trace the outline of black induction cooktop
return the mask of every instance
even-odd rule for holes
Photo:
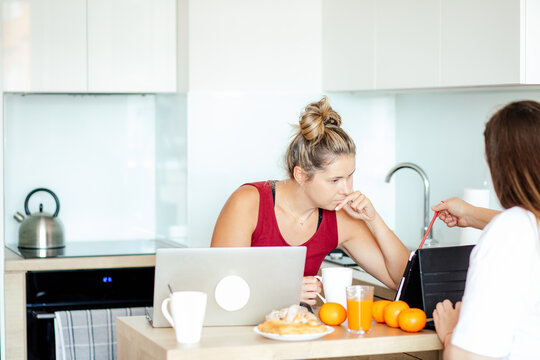
[[[155,254],[158,248],[185,247],[184,245],[172,241],[164,240],[113,240],[109,241],[81,241],[67,242],[65,247],[53,249],[26,249],[20,248],[15,244],[8,244],[5,246],[14,252],[24,258],[59,258],[76,257],[109,256],[138,255]]]

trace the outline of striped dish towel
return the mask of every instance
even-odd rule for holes
[[[56,344],[56,359],[61,360],[114,360],[117,358],[116,321],[116,317],[121,316],[142,316],[146,313],[151,313],[151,308],[138,307],[136,308],[102,309],[88,310],[60,311],[55,312],[55,319],[54,323]]]

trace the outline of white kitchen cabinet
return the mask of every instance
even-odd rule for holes
[[[88,0],[88,87],[90,92],[176,92],[176,8],[174,0]]]
[[[2,26],[3,86],[5,92],[86,92],[86,0],[2,0]]]
[[[438,86],[439,77],[440,2],[430,0],[323,0],[323,88],[328,91],[409,88]]]
[[[540,0],[511,0],[503,1],[481,0],[442,0],[441,25],[441,86],[466,86],[512,84],[540,84]]]
[[[434,87],[438,85],[439,75],[440,5],[438,1],[428,0],[377,0],[376,5],[375,37],[376,55],[376,87],[380,89],[412,88],[423,87]]]
[[[375,4],[373,0],[322,0],[322,79],[324,89],[329,91],[336,90],[375,89]]]
[[[176,92],[176,0],[170,0],[38,0],[3,0],[3,60],[4,92],[103,93]]]
[[[323,0],[323,60],[323,89],[332,91],[351,90],[393,89],[540,84],[540,0],[508,0],[502,1],[480,0],[363,0],[358,2],[343,0]],[[363,81],[372,77],[374,81]]]
[[[181,52],[188,42],[188,68],[189,90],[193,92],[257,92],[262,91],[319,92],[322,86],[321,73],[321,0],[282,0],[264,1],[242,0],[227,1],[221,0],[189,0],[188,6],[189,19],[188,30],[179,29],[180,36],[186,36],[186,41],[180,41],[179,45]],[[179,1],[179,8],[183,9],[183,1]],[[186,11],[179,11],[180,16]],[[182,67],[182,58],[179,62]]]

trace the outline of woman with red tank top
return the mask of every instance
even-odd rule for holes
[[[286,161],[289,178],[281,181],[267,181],[244,184],[231,195],[221,212],[216,223],[211,246],[305,246],[307,251],[301,299],[303,303],[314,305],[321,286],[315,276],[325,256],[336,248],[340,248],[349,254],[359,266],[389,287],[396,289],[402,276],[410,252],[387,226],[364,194],[352,188],[356,149],[353,141],[341,127],[341,118],[331,107],[324,96],[320,101],[307,105],[300,118],[299,128],[286,153]]]

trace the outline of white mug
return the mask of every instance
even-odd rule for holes
[[[162,302],[162,312],[164,316],[169,322],[175,331],[176,338],[179,343],[195,343],[200,341],[201,333],[205,315],[207,300],[207,294],[202,292],[194,291],[177,291],[172,294]],[[170,304],[171,311],[169,314],[169,305]]]
[[[323,276],[314,276],[322,282],[326,298],[324,298],[319,294],[317,294],[324,303],[329,302],[333,302],[341,304],[346,309],[347,300],[346,295],[346,287],[352,285],[352,269],[343,267],[328,267],[321,270]]]

